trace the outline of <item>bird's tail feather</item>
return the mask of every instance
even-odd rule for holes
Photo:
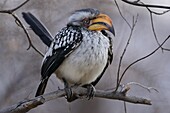
[[[42,22],[39,21],[34,15],[29,12],[25,13],[26,12],[22,12],[23,17],[28,24],[29,24],[31,29],[36,33],[34,34],[37,34],[43,42],[43,43],[49,47],[53,39],[53,37],[48,30],[42,23]]]
[[[44,79],[43,82],[42,80],[38,87],[35,97],[39,96],[44,94],[46,86],[47,85],[48,79]]]

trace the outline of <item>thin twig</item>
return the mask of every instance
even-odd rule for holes
[[[22,22],[16,14],[12,13],[11,15],[15,18],[17,22],[24,31],[25,35],[26,34],[29,44],[28,48],[27,49],[27,50],[31,48],[29,47],[31,47],[38,53],[42,56],[44,56],[42,52],[37,49],[32,43],[30,36],[27,30],[26,29],[26,28]]]
[[[140,0],[135,1],[121,0],[124,2],[128,3],[132,5],[136,5],[142,7],[144,7],[149,11],[150,15],[151,26],[152,28],[153,34],[158,45],[160,46],[160,44],[158,40],[158,38],[156,34],[153,20],[153,14],[158,15],[162,15],[167,13],[170,12],[170,7],[168,8],[166,6],[156,5],[149,5],[140,1]],[[156,8],[169,9],[165,11],[161,12],[156,12],[151,10],[150,8],[154,8],[152,7]],[[169,51],[170,51],[170,49],[162,47],[161,48],[162,52],[164,51],[162,50]]]
[[[127,86],[132,85],[136,85],[142,87],[142,88],[148,90],[146,91],[151,92],[151,90],[153,90],[157,92],[159,92],[156,88],[152,87],[149,87],[139,83],[135,82],[130,82],[126,84]]]
[[[157,12],[153,11],[149,8],[147,7],[150,11],[151,12],[156,15],[163,15],[169,12],[170,12],[170,9],[167,10],[162,12]]]
[[[129,68],[135,64],[149,57],[154,54],[157,50],[161,48],[164,44],[170,37],[170,34],[160,45],[159,47],[158,47],[153,51],[147,55],[141,58],[140,58],[133,62],[125,69],[120,78],[120,82],[121,81],[123,77]]]
[[[122,1],[131,5],[143,7],[157,8],[166,9],[170,9],[170,6],[156,5],[144,4],[140,4],[139,1],[141,0],[136,1],[122,0]]]
[[[120,71],[123,58],[126,52],[128,46],[132,37],[133,32],[136,24],[137,22],[138,16],[138,14],[135,20],[135,22],[133,18],[133,22],[130,34],[127,42],[123,51],[122,56],[121,54],[118,67],[117,74],[117,81],[116,90],[117,90],[120,84],[120,81],[122,80],[119,79],[120,75]]]
[[[152,30],[156,41],[159,46],[160,46],[160,44],[157,37],[155,30],[153,19],[153,15],[152,14],[158,15],[162,15],[170,11],[170,10],[167,10],[161,13],[155,12],[150,9],[151,8],[146,7],[148,10],[150,14],[151,24]],[[164,51],[162,50],[169,51],[170,51],[170,49],[164,48],[165,47],[161,47],[162,52]],[[143,4],[144,4],[144,3],[143,2]]]
[[[130,24],[127,20],[123,15],[116,0],[114,0],[118,10],[120,15],[127,24],[131,30],[131,28],[132,28]]]
[[[147,9],[150,13],[151,25],[153,33],[157,43],[159,46],[158,48],[157,48],[151,53],[135,61],[128,66],[124,71],[121,76],[119,80],[119,83],[117,84],[117,88],[126,72],[131,66],[142,60],[143,60],[148,57],[155,53],[160,47],[162,50],[162,51],[165,50],[170,51],[170,49],[167,49],[162,47],[165,42],[169,39],[169,36],[165,39],[163,43],[161,45],[159,42],[155,31],[153,19],[153,15],[151,14],[162,15],[170,11],[170,10],[167,10],[161,13],[159,13],[155,12],[150,9],[151,7],[154,8],[161,8],[170,9],[170,7],[155,5],[144,4],[144,3],[139,0],[135,1],[121,0],[124,2],[132,5],[139,6],[147,8]],[[120,69],[119,69],[121,65],[120,61],[119,63],[119,66],[118,71],[120,71]],[[121,58],[119,59],[122,59],[122,55]],[[118,73],[119,75],[119,72]]]
[[[170,49],[166,48],[163,47],[163,50],[168,51],[170,51]]]
[[[64,89],[60,89],[56,91],[51,93],[45,94],[41,96],[36,97],[32,99],[22,101],[14,105],[8,107],[4,109],[0,110],[0,113],[25,113],[34,108],[45,103],[45,102],[56,99],[61,98],[66,96],[65,90]],[[151,100],[149,100],[144,98],[132,96],[127,96],[121,93],[122,92],[106,91],[100,90],[96,90],[96,92],[94,96],[100,98],[108,99],[119,100],[128,102],[132,103],[137,104],[151,105]],[[87,89],[85,88],[74,86],[73,88],[72,86],[73,95],[77,95],[81,96],[78,98],[86,97],[87,93]]]
[[[160,15],[162,15],[170,11],[170,10],[167,10],[161,13],[155,12],[153,11],[148,7],[145,8],[149,11],[150,15],[151,26],[153,33],[153,34],[158,45],[160,46],[160,44],[157,37],[154,25],[153,18],[153,14]],[[164,49],[162,48],[164,47],[161,47],[162,53]],[[139,2],[144,5],[146,5],[142,2]]]
[[[24,5],[29,1],[31,0],[27,0],[18,6],[12,9],[6,10],[0,10],[0,13],[5,13],[9,14],[13,16],[17,25],[23,29],[25,34],[26,34],[29,44],[28,48],[27,49],[27,50],[31,48],[29,47],[31,47],[38,53],[42,56],[44,56],[42,52],[37,49],[32,43],[31,38],[26,28],[22,22],[19,18],[14,12],[15,11],[22,7]]]
[[[6,10],[0,10],[0,13],[6,13],[11,14],[15,11],[22,7],[24,5],[29,1],[31,0],[26,0],[26,1],[22,3],[18,6],[12,9]]]
[[[125,100],[123,103],[124,103],[124,109],[125,113],[127,113],[127,108]]]
[[[155,30],[153,19],[153,16],[151,10],[148,8],[147,8],[150,13],[150,16],[151,26],[153,33],[153,34],[158,45],[160,46],[160,44],[157,37]],[[161,47],[162,52],[163,52],[163,48]]]
[[[147,7],[146,7],[148,10],[150,14],[151,27],[153,32],[153,34],[158,45],[160,46],[160,44],[158,40],[158,37],[157,37],[154,25],[153,18],[153,14],[160,15],[162,15],[170,11],[170,10],[165,11],[161,13],[154,12],[150,9]],[[170,51],[170,49],[165,48],[161,46],[162,47],[160,47],[163,53],[164,49],[166,51]]]

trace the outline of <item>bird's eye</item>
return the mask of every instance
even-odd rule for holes
[[[90,20],[88,19],[84,19],[83,21],[83,25],[85,25],[85,26],[90,24]]]

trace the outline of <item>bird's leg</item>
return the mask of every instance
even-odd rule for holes
[[[69,88],[69,85],[67,81],[63,78],[64,86],[65,88],[64,89],[66,93],[66,98],[69,103],[72,99],[71,100],[72,96],[72,91],[70,86]]]
[[[85,84],[87,85],[83,85],[83,87],[87,88],[87,96],[88,100],[92,99],[94,97],[95,93],[95,91],[96,91],[94,86],[91,84]]]

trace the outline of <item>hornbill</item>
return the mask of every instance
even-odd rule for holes
[[[54,72],[58,78],[64,82],[66,92],[68,101],[72,101],[72,94],[70,86],[75,85],[86,87],[88,92],[87,95],[89,99],[94,95],[95,91],[94,87],[99,81],[106,70],[109,64],[111,64],[113,58],[112,47],[112,39],[115,34],[111,18],[107,15],[102,13],[99,10],[92,8],[83,9],[77,10],[72,13],[68,19],[68,23],[53,37],[47,29],[35,16],[28,12],[28,13],[23,12],[23,17],[28,24],[29,24],[31,29],[35,32],[45,44],[49,47],[44,57],[42,62],[41,73],[41,81],[37,90],[36,95],[37,96],[44,94],[45,89],[49,78]]]

